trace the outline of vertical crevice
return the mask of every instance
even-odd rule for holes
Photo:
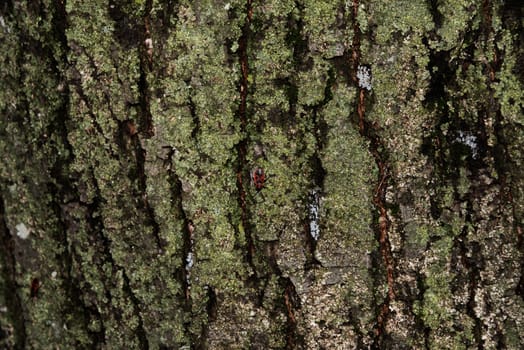
[[[153,236],[155,240],[158,253],[163,253],[163,249],[166,244],[160,237],[160,226],[155,217],[154,209],[149,203],[147,191],[147,178],[145,166],[146,162],[146,151],[142,146],[138,132],[133,135],[129,135],[134,146],[134,150],[136,161],[137,172],[140,195],[142,200],[141,205],[145,215],[145,225],[151,226]]]
[[[123,282],[124,280],[123,288],[124,292],[128,295],[132,303],[133,308],[134,312],[138,319],[138,324],[135,330],[136,331],[136,335],[139,341],[140,349],[146,350],[149,349],[149,343],[147,337],[147,333],[144,327],[144,323],[143,319],[141,315],[140,304],[139,300],[131,289],[129,277],[128,277],[123,268],[122,269]]]
[[[146,138],[151,138],[155,133],[154,129],[153,118],[150,109],[150,95],[149,84],[147,80],[147,73],[149,70],[149,57],[147,53],[142,55],[141,60],[140,69],[140,73],[138,85],[138,89],[140,93],[139,98],[139,103],[140,111],[139,115],[140,131],[142,135]]]
[[[246,191],[244,181],[245,175],[248,140],[247,129],[247,98],[249,86],[248,83],[249,65],[248,58],[248,46],[250,34],[250,27],[253,11],[252,4],[252,0],[247,0],[245,7],[245,19],[241,35],[238,42],[238,57],[241,70],[241,75],[239,91],[240,95],[240,102],[238,110],[238,115],[240,123],[240,132],[242,136],[241,140],[237,145],[237,179],[238,201],[241,212],[241,220],[247,244],[245,255],[248,264],[256,271],[253,260],[255,253],[255,246],[251,231],[251,227],[248,218],[248,211],[246,197]]]
[[[133,194],[141,199],[138,206],[140,211],[144,214],[144,225],[151,227],[154,240],[156,244],[157,253],[163,253],[163,249],[166,243],[160,238],[160,226],[156,219],[154,209],[149,203],[147,191],[147,182],[146,165],[147,151],[142,146],[142,142],[140,139],[140,134],[136,124],[131,120],[125,120],[119,123],[119,131],[117,141],[120,147],[121,153],[130,154],[129,160],[135,162],[135,168],[130,174],[130,181],[137,181],[138,193]]]
[[[74,245],[71,235],[75,234],[79,226],[75,221],[76,213],[81,212],[86,209],[81,202],[81,192],[75,184],[77,180],[71,172],[69,166],[74,162],[74,151],[68,140],[69,109],[70,85],[65,83],[66,76],[63,81],[64,86],[62,92],[65,97],[63,104],[57,112],[57,117],[51,125],[48,134],[59,133],[62,145],[66,147],[68,156],[52,165],[51,174],[56,184],[51,184],[51,192],[56,196],[53,203],[56,216],[59,220],[61,231],[63,235],[61,244],[68,249],[61,254],[60,260],[63,264],[64,280],[64,289],[70,302],[64,318],[69,319],[73,317],[82,321],[93,347],[99,347],[105,342],[105,330],[103,326],[97,332],[89,327],[90,322],[102,320],[102,316],[97,308],[93,306],[87,306],[83,299],[84,293],[80,288],[82,275],[80,271],[74,271],[75,258]],[[56,26],[64,26],[68,22],[64,3],[55,2],[60,17],[56,21]],[[65,32],[65,26],[60,31],[64,53],[61,61],[67,63],[68,47]]]
[[[62,268],[64,275],[63,286],[70,302],[68,306],[64,311],[64,319],[69,319],[73,317],[81,320],[92,342],[92,347],[97,347],[103,343],[105,335],[103,329],[97,332],[90,329],[89,324],[90,320],[101,320],[100,312],[94,307],[89,307],[83,302],[82,297],[83,293],[79,287],[79,279],[75,278],[74,263],[75,258],[73,244],[72,240],[70,236],[75,234],[79,226],[75,219],[75,213],[82,212],[80,201],[80,192],[73,182],[74,180],[68,172],[69,166],[73,161],[73,150],[67,139],[67,133],[68,107],[69,101],[67,98],[57,114],[54,124],[53,131],[61,134],[62,144],[68,149],[67,153],[68,157],[53,164],[50,173],[55,182],[48,185],[50,193],[54,193],[53,201],[51,208],[54,212],[59,224],[59,229],[61,236],[57,238],[59,244],[68,248],[59,255],[59,260],[62,264]],[[67,92],[66,96],[70,96]]]
[[[481,252],[481,248],[478,242],[468,240],[469,236],[473,235],[476,230],[475,225],[475,213],[473,207],[473,203],[476,199],[471,187],[470,192],[466,201],[466,213],[464,219],[464,225],[459,235],[456,236],[453,243],[453,248],[450,265],[453,270],[457,271],[455,278],[451,286],[451,291],[453,294],[462,292],[464,286],[467,286],[467,301],[463,304],[456,306],[457,310],[464,312],[473,320],[473,325],[472,329],[473,337],[475,343],[464,345],[471,346],[475,346],[479,349],[483,349],[482,329],[483,329],[482,321],[477,314],[477,298],[476,294],[481,282],[480,273],[484,266],[484,260]],[[459,197],[457,186],[454,185],[455,197]]]
[[[64,287],[69,299],[73,303],[70,307],[71,313],[68,317],[72,315],[76,318],[84,316],[85,328],[90,337],[93,348],[99,348],[105,342],[105,329],[103,326],[97,331],[90,329],[89,322],[102,321],[102,316],[98,308],[94,305],[87,306],[85,302],[87,293],[78,286],[88,283],[82,275],[82,271],[74,271],[75,261],[78,266],[82,265],[81,260],[74,252],[75,248],[74,237],[77,233],[80,227],[77,221],[79,213],[86,214],[88,207],[76,200],[63,204],[56,203],[60,206],[60,211],[59,215],[64,234],[63,243],[69,249],[62,256],[65,272]],[[80,307],[84,315],[77,315],[76,309]],[[65,199],[65,193],[58,197]]]
[[[182,294],[180,297],[180,302],[186,314],[190,315],[192,311],[191,281],[191,270],[194,263],[193,248],[193,233],[195,229],[193,222],[187,216],[183,206],[184,187],[182,182],[173,168],[173,157],[175,153],[174,148],[167,146],[167,157],[165,165],[169,176],[168,179],[170,186],[171,199],[178,214],[179,213],[182,224],[181,231],[183,232],[182,243],[182,247],[180,255],[180,267],[176,269],[175,274],[182,287]],[[184,327],[184,332],[193,344],[197,342],[197,335],[191,333],[190,329],[191,323],[190,319],[183,323]]]
[[[307,200],[308,205],[307,209],[308,215],[308,226],[306,230],[307,234],[306,240],[309,252],[306,263],[308,266],[321,265],[320,261],[316,257],[316,249],[317,243],[321,236],[321,200],[324,190],[324,183],[326,172],[323,166],[321,155],[327,140],[326,132],[328,128],[323,118],[319,115],[319,111],[332,99],[332,94],[331,89],[334,83],[335,77],[335,73],[333,69],[329,69],[328,76],[324,92],[324,98],[319,104],[312,107],[310,111],[312,115],[312,132],[315,138],[315,151],[309,160],[312,171],[312,181]]]
[[[295,310],[299,307],[299,299],[297,294],[293,282],[288,278],[280,277],[282,285],[284,289],[284,303],[286,310],[286,349],[292,349],[303,348],[303,344],[299,344],[299,338],[297,334],[297,322],[295,314]]]
[[[144,4],[143,15],[142,45],[139,51],[140,55],[140,72],[138,84],[140,113],[139,114],[139,128],[135,127],[136,131],[128,134],[134,145],[138,178],[142,201],[142,208],[146,217],[146,224],[151,226],[153,235],[159,252],[162,253],[165,245],[160,236],[160,228],[159,224],[156,220],[154,210],[149,202],[147,192],[147,176],[145,167],[147,152],[142,146],[141,138],[151,138],[154,134],[154,129],[153,118],[150,109],[150,90],[147,76],[153,67],[153,42],[150,29],[150,13],[152,9],[152,0],[146,0]]]
[[[371,69],[361,63],[360,38],[362,34],[357,20],[359,4],[359,0],[353,0],[352,6],[353,30],[352,52],[350,62],[352,82],[358,87],[358,96],[356,105],[360,135],[369,141],[369,150],[375,161],[378,171],[377,183],[373,193],[373,202],[378,212],[377,222],[374,230],[379,244],[379,250],[386,273],[387,293],[384,300],[377,310],[377,319],[374,331],[375,335],[374,346],[380,348],[387,336],[386,325],[390,311],[389,304],[395,300],[394,283],[394,262],[388,232],[390,225],[386,207],[386,193],[390,177],[390,169],[384,145],[379,135],[380,131],[376,125],[366,120],[366,103],[367,91],[371,89]],[[383,270],[378,267],[378,271]]]
[[[56,149],[63,157],[58,157],[55,162],[48,165],[52,180],[47,183],[47,192],[54,194],[50,206],[57,221],[57,231],[56,242],[67,249],[57,255],[61,273],[63,277],[61,281],[63,289],[67,297],[67,301],[61,313],[66,325],[74,320],[82,324],[91,342],[90,346],[97,347],[104,342],[105,334],[103,327],[98,331],[93,331],[89,325],[90,321],[101,320],[101,316],[96,307],[88,307],[83,300],[83,291],[79,288],[80,282],[76,275],[81,273],[74,270],[75,257],[73,244],[70,236],[74,234],[79,226],[75,219],[77,213],[82,211],[79,190],[75,184],[77,180],[70,170],[70,166],[74,159],[74,153],[73,148],[68,139],[68,127],[70,120],[69,112],[70,96],[70,86],[66,83],[67,79],[65,70],[69,63],[68,57],[70,50],[65,32],[69,26],[65,2],[54,2],[48,6],[51,6],[52,37],[59,45],[61,50],[49,51],[46,56],[51,60],[52,74],[56,77],[57,91],[60,96],[60,104],[46,129],[44,142],[56,135],[60,142],[60,146],[66,149],[66,153]],[[86,344],[77,343],[77,346],[86,346]]]
[[[277,277],[279,286],[282,291],[282,305],[286,319],[285,329],[286,349],[292,349],[303,348],[303,337],[300,337],[297,331],[297,323],[296,312],[300,307],[300,298],[291,279],[285,276],[278,264],[277,258],[278,241],[267,242],[266,250],[268,259],[268,265],[271,270],[270,274]],[[262,292],[259,298],[259,305],[263,305],[264,296],[263,292],[266,288],[262,288]],[[263,281],[267,284],[271,276],[268,275]]]
[[[147,78],[147,74],[152,71],[153,67],[154,43],[151,33],[150,15],[152,8],[152,0],[146,0],[144,4],[143,25],[142,36],[141,34],[142,41],[140,47],[140,73],[138,85],[140,95],[139,96],[140,114],[140,129],[142,135],[147,138],[154,136],[154,126],[152,114],[150,108],[150,101],[151,95]]]
[[[465,206],[465,214],[455,213],[463,222],[462,231],[454,237],[451,260],[451,269],[456,275],[450,289],[462,292],[466,285],[466,300],[457,302],[454,308],[470,317],[472,337],[471,342],[465,346],[475,346],[480,349],[485,348],[485,327],[481,307],[491,308],[488,300],[479,301],[479,291],[483,289],[482,275],[487,257],[483,256],[483,245],[477,241],[478,222],[486,220],[494,220],[493,214],[478,205],[492,186],[500,187],[499,195],[495,200],[512,204],[511,193],[511,176],[507,180],[508,164],[512,163],[508,160],[502,117],[492,84],[496,81],[496,76],[502,64],[503,54],[496,45],[492,48],[491,59],[480,60],[474,58],[475,50],[486,50],[485,55],[489,57],[490,42],[497,36],[491,27],[493,6],[490,1],[483,1],[479,10],[481,22],[478,30],[467,31],[464,43],[473,43],[461,48],[460,60],[456,61],[451,60],[451,51],[437,51],[426,44],[430,53],[430,62],[428,69],[432,76],[426,101],[429,110],[433,110],[438,119],[434,128],[434,136],[426,141],[423,151],[435,164],[439,185],[445,188],[447,183],[451,183],[453,187],[453,202],[450,209]],[[459,110],[465,108],[456,104],[458,94],[464,100],[474,100],[475,96],[462,95],[459,77],[466,79],[466,73],[471,65],[479,65],[485,75],[486,94],[478,101],[474,101],[472,106],[477,112],[459,117],[452,109]],[[435,220],[439,220],[442,213],[441,209],[433,211]],[[490,134],[494,134],[496,141],[494,146],[489,145]],[[498,178],[492,179],[494,167]],[[467,181],[469,187],[465,190],[463,181]],[[442,203],[437,202],[434,207],[442,207]],[[449,106],[447,101],[452,101],[454,105]],[[444,189],[437,196],[442,197]],[[455,95],[447,91],[457,91]]]
[[[431,327],[427,326],[422,316],[418,313],[414,313],[415,320],[417,327],[417,329],[421,329],[423,333],[424,349],[429,350],[431,349]],[[421,273],[417,273],[417,277],[416,282],[418,292],[416,300],[422,304],[424,300],[424,296],[427,288],[425,281],[425,277]]]
[[[516,295],[520,296],[521,300],[524,301],[524,258],[521,262],[520,273],[520,278],[518,283],[516,286],[515,291]],[[524,230],[520,224],[521,223],[518,223],[516,228],[517,234],[517,246],[521,254],[521,256],[524,256]]]
[[[522,128],[518,125],[508,125],[509,123],[505,121],[501,111],[500,104],[498,104],[495,109],[494,131],[497,141],[493,153],[496,168],[501,189],[501,201],[510,203],[512,209],[513,225],[513,232],[516,237],[516,246],[521,255],[524,256],[524,226],[522,220],[522,213],[519,212],[515,203],[514,192],[519,193],[513,189],[518,185],[513,183],[511,173],[521,167],[512,158],[508,149],[512,139],[518,139],[518,133],[522,133]],[[502,19],[502,27],[506,30],[517,33],[512,44],[516,47],[515,52],[498,51],[497,46],[494,46],[493,63],[488,66],[490,100],[494,104],[498,102],[495,96],[495,91],[492,85],[497,84],[496,73],[502,67],[505,56],[515,54],[517,61],[513,70],[516,76],[520,79],[520,83],[524,85],[524,50],[518,48],[524,47],[524,24],[521,20],[524,10],[524,6],[520,0],[508,0],[501,5],[500,12],[500,16]],[[520,269],[520,278],[515,291],[521,298],[524,302],[524,260],[521,260]],[[487,22],[487,15],[485,21]]]
[[[209,324],[215,321],[217,317],[218,309],[218,302],[216,293],[214,287],[206,285],[204,287],[206,294],[205,308],[207,316],[207,327],[202,327],[201,332],[196,339],[192,340],[191,349],[200,350],[205,350],[209,349],[208,341],[209,331]]]
[[[121,270],[123,282],[123,291],[128,297],[134,312],[138,320],[138,324],[134,331],[140,345],[140,349],[149,349],[146,330],[145,330],[140,308],[140,302],[132,290],[129,278],[124,267],[119,265],[115,260],[111,252],[111,239],[104,234],[105,229],[103,221],[103,217],[99,214],[102,210],[103,197],[100,192],[100,188],[96,177],[92,174],[92,179],[94,187],[96,193],[92,203],[88,205],[87,217],[89,229],[95,241],[100,242],[102,251],[101,255],[106,262],[112,267],[113,274]],[[111,290],[108,286],[112,285],[112,281],[107,281],[113,277],[105,275],[102,278],[105,288],[105,293],[108,300],[108,305],[114,305],[112,299]],[[105,262],[101,261],[99,266],[103,266]]]
[[[192,140],[196,143],[198,143],[198,138],[201,131],[201,123],[196,111],[196,106],[191,95],[188,95],[187,105],[189,109],[191,118],[193,122],[193,127],[191,132],[191,136]],[[189,86],[190,86],[190,82],[188,81],[185,83]]]
[[[6,220],[5,204],[3,199],[0,194],[0,258],[2,261],[1,266],[4,268],[0,272],[3,276],[4,286],[4,290],[2,293],[5,298],[5,302],[7,306],[7,314],[4,319],[12,321],[15,344],[15,349],[26,349],[26,339],[27,335],[23,310],[22,301],[18,292],[20,286],[16,283],[16,268],[15,245],[14,238],[9,231]],[[0,332],[5,332],[1,328]]]
[[[469,242],[468,247],[462,246],[462,259],[467,271],[468,287],[468,300],[466,304],[467,315],[474,321],[473,331],[473,335],[476,342],[477,349],[481,350],[484,349],[482,333],[483,335],[483,326],[482,321],[477,314],[476,310],[477,304],[476,297],[476,293],[479,287],[480,281],[480,272],[482,268],[483,260],[481,253],[481,249],[477,242]],[[462,236],[467,236],[467,224],[463,230]],[[471,224],[471,213],[468,213],[466,220]],[[468,203],[468,211],[472,210],[471,207],[471,203]]]

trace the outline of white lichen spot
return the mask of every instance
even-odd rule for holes
[[[146,38],[144,41],[144,42],[146,49],[153,49],[153,42],[152,38]]]
[[[320,190],[317,188],[311,191],[310,196],[309,210],[310,228],[310,233],[312,237],[315,241],[318,241],[320,234],[320,227],[319,223],[320,215],[319,213],[320,209]]]
[[[51,274],[51,276],[54,280],[57,276],[57,271],[53,271]]]
[[[461,143],[465,145],[471,149],[472,157],[476,158],[478,154],[478,146],[477,137],[470,132],[460,131],[459,131],[455,141]]]
[[[153,42],[152,38],[149,37],[144,40],[144,44],[146,48],[147,55],[150,62],[152,62],[153,50]]]
[[[366,89],[370,91],[372,87],[371,78],[372,80],[371,73],[371,69],[368,67],[361,65],[359,65],[357,69],[357,74],[358,84],[360,88],[362,88]]]
[[[186,257],[186,267],[185,267],[188,272],[190,271],[193,266],[194,263],[193,256],[192,252],[189,252]]]
[[[5,31],[5,32],[9,33],[11,32],[11,28],[8,26],[6,24],[5,20],[3,16],[0,16],[0,27],[2,27]]]
[[[226,3],[224,7],[225,12],[226,11],[229,11],[231,9],[231,5],[230,3]]]
[[[191,276],[191,270],[194,264],[194,259],[193,248],[194,242],[192,236],[193,233],[195,228],[191,222],[188,223],[189,239],[189,250],[187,253],[185,261],[186,279],[187,286],[188,292],[191,290],[191,283],[192,285]]]
[[[20,238],[25,240],[26,239],[29,237],[30,231],[26,226],[24,223],[20,223],[16,225],[17,235]]]

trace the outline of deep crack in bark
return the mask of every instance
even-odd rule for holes
[[[14,238],[9,231],[6,220],[5,204],[3,199],[0,195],[0,254],[2,261],[1,266],[4,268],[0,272],[3,276],[5,303],[8,305],[7,310],[7,315],[12,319],[14,327],[14,336],[17,347],[21,349],[25,348],[27,335],[21,297],[17,291],[19,287],[16,281],[16,270],[15,245]]]
[[[103,253],[109,263],[113,268],[122,272],[123,283],[123,290],[131,301],[134,313],[137,316],[138,324],[135,330],[137,338],[140,344],[140,349],[149,349],[149,344],[147,338],[147,334],[144,326],[140,308],[140,302],[132,290],[129,278],[127,275],[124,267],[119,265],[115,260],[111,252],[111,240],[104,233],[105,230],[102,216],[95,214],[101,212],[101,205],[102,197],[98,183],[97,178],[93,176],[93,182],[96,191],[96,195],[93,203],[89,205],[88,219],[91,230],[96,234],[96,238],[102,243]],[[105,291],[110,305],[113,305],[110,291],[107,287]],[[105,280],[104,287],[109,281]]]
[[[241,211],[241,220],[247,244],[246,259],[249,265],[256,271],[254,267],[253,259],[255,252],[254,242],[251,233],[250,224],[248,218],[248,213],[245,186],[243,182],[246,164],[246,157],[248,140],[247,131],[247,105],[248,83],[248,55],[247,50],[249,34],[249,29],[252,18],[252,0],[247,0],[246,5],[246,16],[241,35],[238,42],[239,46],[238,51],[239,61],[241,68],[240,95],[240,103],[238,111],[238,115],[240,120],[240,131],[243,137],[237,146],[238,159],[237,166],[237,180],[238,200]]]
[[[357,110],[359,130],[361,136],[369,141],[369,150],[375,160],[379,173],[373,196],[373,202],[378,211],[378,220],[377,235],[379,243],[381,255],[385,266],[388,291],[385,299],[378,309],[377,322],[375,328],[375,346],[380,347],[381,343],[385,336],[387,319],[390,312],[389,305],[395,299],[394,284],[394,263],[389,240],[388,233],[390,223],[389,220],[386,207],[386,192],[390,175],[389,167],[382,140],[380,139],[378,127],[365,119],[365,105],[366,89],[359,85],[359,81],[357,75],[357,71],[360,65],[360,41],[361,31],[357,20],[358,14],[359,0],[353,0],[352,12],[353,16],[353,36],[351,60],[351,77],[353,82],[358,86],[359,91],[357,103]]]

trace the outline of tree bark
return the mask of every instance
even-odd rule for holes
[[[524,170],[524,8],[520,1],[429,0],[425,1],[233,0],[229,1],[11,0],[0,4],[0,111],[0,348],[17,349],[519,349],[524,347]]]

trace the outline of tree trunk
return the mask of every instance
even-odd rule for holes
[[[0,349],[519,349],[524,347],[524,93],[524,7],[520,1],[281,0],[177,1],[8,0],[0,4],[0,111]]]

